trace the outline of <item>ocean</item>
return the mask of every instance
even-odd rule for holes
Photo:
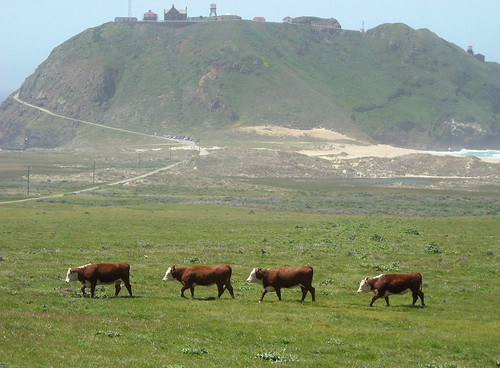
[[[484,150],[473,150],[463,149],[459,151],[435,151],[429,152],[433,154],[446,155],[461,157],[473,156],[479,158],[495,159],[500,161],[500,150],[492,150],[488,149]]]

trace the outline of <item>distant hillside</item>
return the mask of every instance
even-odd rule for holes
[[[500,64],[480,62],[460,48],[441,39],[428,30],[414,30],[403,24],[384,24],[365,33],[302,25],[240,21],[236,22],[209,22],[183,26],[137,23],[109,23],[84,31],[57,47],[20,88],[19,95],[22,100],[62,115],[148,133],[165,134],[191,134],[209,130],[266,124],[300,128],[322,127],[378,142],[410,147],[442,148],[446,147],[500,148]],[[78,123],[68,124],[7,99],[0,107],[0,148],[23,149],[32,146],[54,147],[72,139],[80,130]]]

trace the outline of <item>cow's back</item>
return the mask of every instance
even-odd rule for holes
[[[418,290],[421,286],[422,281],[422,277],[420,273],[416,272],[415,273],[405,274],[383,274],[376,280],[374,285],[374,289],[379,289],[383,287],[396,293],[401,292],[407,289]]]
[[[120,279],[124,281],[128,281],[129,277],[130,267],[128,263],[99,263],[95,264],[95,268],[93,271],[93,273],[98,280],[102,283],[111,282]]]
[[[182,270],[182,280],[191,282],[195,283],[199,285],[210,285],[219,282],[224,282],[231,277],[232,270],[229,265],[218,265],[214,266],[200,265],[194,265],[190,266],[181,267],[185,270]]]
[[[301,284],[305,286],[311,285],[313,277],[313,268],[310,266],[298,266],[296,267],[283,267],[274,269],[274,275],[270,278],[274,279],[272,283],[278,284],[284,287],[290,287],[295,286]]]

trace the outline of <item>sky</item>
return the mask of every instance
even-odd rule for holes
[[[469,44],[473,45],[474,52],[485,55],[486,61],[500,63],[500,34],[497,29],[500,12],[500,0],[343,0],[222,0],[131,0],[132,15],[140,20],[145,12],[151,10],[159,14],[161,20],[164,8],[168,9],[174,4],[177,9],[187,8],[189,16],[208,16],[210,12],[210,3],[215,2],[217,6],[217,15],[235,14],[249,20],[256,16],[264,17],[271,22],[280,22],[284,17],[313,16],[338,19],[343,29],[360,30],[364,21],[364,28],[368,30],[384,23],[404,23],[415,29],[426,28],[444,39],[457,45],[465,50]],[[128,15],[130,0],[0,0],[0,101],[19,88],[23,82],[49,55],[54,48],[73,36],[87,29],[112,21],[116,17]]]

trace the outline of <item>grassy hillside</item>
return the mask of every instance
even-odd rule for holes
[[[237,126],[261,124],[281,125],[301,128],[324,127],[360,137],[370,137],[375,141],[410,146],[485,146],[498,142],[500,103],[500,66],[495,63],[481,63],[460,48],[443,40],[428,30],[414,30],[402,24],[382,25],[364,33],[306,26],[241,22],[210,22],[178,27],[162,24],[110,23],[85,31],[59,46],[20,88],[20,98],[60,114],[144,132],[187,134],[202,130],[227,129]],[[6,147],[11,141],[28,144],[18,136],[44,133],[36,125],[38,118],[26,120],[24,108],[7,101],[0,116],[0,144]],[[65,134],[62,139],[70,139],[74,134]],[[18,126],[29,128],[27,132]]]
[[[499,268],[498,216],[466,217],[448,217],[342,216],[256,210],[209,205],[155,204],[148,200],[119,201],[108,197],[79,198],[44,203],[3,205],[0,215],[0,278],[0,309],[0,363],[9,367],[76,365],[82,367],[109,366],[134,367],[265,367],[273,359],[299,367],[492,367],[499,362],[498,283],[493,282]],[[232,265],[236,299],[232,301],[227,293],[215,301],[216,287],[196,287],[196,300],[180,298],[180,283],[163,283],[161,279],[168,265],[205,264],[228,263]],[[253,267],[269,267],[310,263],[313,267],[317,300],[300,303],[300,289],[285,289],[281,302],[270,292],[259,305],[260,286],[244,282]],[[78,284],[67,285],[64,281],[67,268],[96,261],[130,263],[133,298],[122,295],[113,299],[114,287],[99,285],[96,299],[82,298]],[[427,307],[411,307],[411,295],[390,296],[391,308],[382,300],[369,307],[370,297],[356,295],[361,278],[387,272],[404,272],[421,271]]]

